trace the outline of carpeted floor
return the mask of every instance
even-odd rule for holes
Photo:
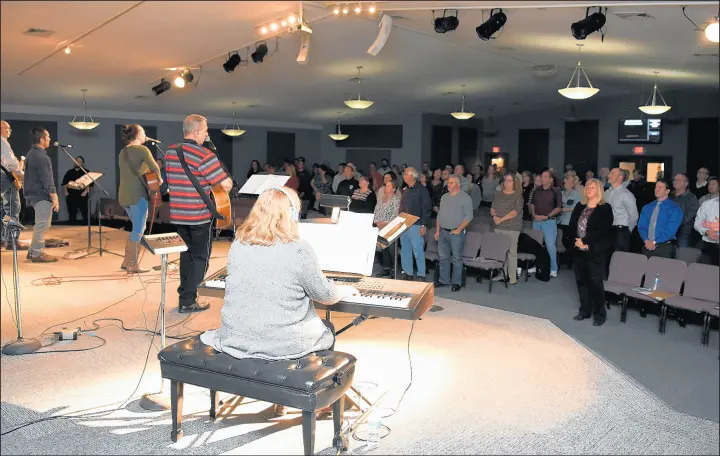
[[[718,421],[700,419],[671,408],[664,399],[616,366],[647,353],[654,372],[682,370],[697,359],[711,374],[693,384],[696,390],[717,384],[717,349],[700,347],[698,328],[669,328],[665,337],[647,330],[653,317],[644,320],[631,312],[628,325],[613,324],[612,316],[601,329],[571,321],[575,304],[571,296],[569,273],[548,284],[531,281],[506,290],[498,286],[490,295],[485,286],[472,283],[458,294],[440,290],[435,303],[445,308],[415,323],[411,344],[413,382],[396,413],[383,421],[392,429],[375,454],[406,454],[719,454]],[[169,413],[142,411],[134,400],[124,409],[106,416],[77,420],[57,419],[29,426],[2,437],[0,451],[4,454],[302,454],[299,414],[274,419],[267,404],[249,400],[239,405],[230,397],[219,421],[212,423],[207,416],[209,398],[206,390],[186,389],[184,438],[176,444],[171,443]],[[148,334],[123,331],[106,320],[94,334],[108,340],[106,345],[93,351],[0,358],[2,370],[0,425],[3,433],[29,420],[108,405],[110,411],[135,391],[148,352],[150,361],[134,396],[159,390],[158,362]],[[95,315],[67,325],[88,328],[96,317],[121,317],[127,327],[154,327],[159,293],[156,276],[104,279],[98,283],[75,277],[92,273],[117,275],[118,258],[105,257],[43,265],[23,264],[21,286],[26,334],[38,335],[48,326],[113,306]],[[382,409],[395,408],[410,378],[407,347],[411,324],[406,320],[373,319],[339,336],[336,349],[354,354],[359,359],[356,380],[371,398],[387,389]],[[176,279],[170,277],[168,319],[169,335],[216,326],[221,303],[187,321],[174,311]],[[316,451],[331,455],[332,421],[318,422]],[[13,325],[7,303],[2,304],[1,343],[13,338]],[[52,346],[48,350],[89,348],[101,342],[89,334],[75,342]],[[222,267],[229,243],[215,243],[211,272]],[[556,306],[552,320],[517,313],[518,307],[531,305],[538,314]],[[607,344],[635,354],[608,360]],[[2,253],[2,279],[11,287],[8,257]],[[694,395],[676,386],[684,394],[675,401],[687,407]],[[110,246],[119,251],[120,232],[109,232]],[[363,443],[351,439],[351,453],[365,453]],[[673,355],[687,354],[686,358],[663,358],[668,349]],[[717,400],[706,409],[717,416]],[[145,265],[157,264],[157,259],[146,255]],[[81,234],[68,231],[66,235],[82,240]],[[447,297],[476,302],[481,305],[451,300]],[[710,403],[714,393],[708,389],[705,394]],[[550,298],[537,294],[542,288]],[[684,377],[676,372],[670,380]],[[40,280],[51,273],[53,280]]]

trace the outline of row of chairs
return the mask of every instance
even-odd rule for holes
[[[694,263],[689,264],[682,260],[657,257],[648,258],[643,255],[626,252],[615,252],[612,257],[609,272],[608,280],[604,281],[605,291],[619,296],[622,300],[621,322],[626,323],[629,300],[642,304],[641,315],[645,316],[645,305],[660,305],[659,333],[665,334],[668,308],[697,313],[704,316],[701,340],[702,346],[708,346],[709,340],[711,318],[720,318],[720,269],[716,266]],[[662,302],[633,290],[637,287],[652,287],[656,277],[660,278],[657,290],[673,294]],[[685,326],[683,317],[677,318],[681,326]]]

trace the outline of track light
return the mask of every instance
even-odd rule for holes
[[[186,69],[177,77],[175,78],[174,83],[176,87],[181,88],[185,87],[185,85],[192,82],[194,78],[193,74],[188,70]]]
[[[264,26],[260,29],[262,35],[264,35],[268,33],[268,28]]]
[[[288,17],[288,21],[291,25],[296,23],[297,21],[297,19],[295,15],[291,15]]]
[[[589,35],[601,29],[606,24],[606,16],[602,12],[602,7],[599,7],[600,11],[589,15],[589,6],[586,10],[586,18],[572,24],[571,29],[572,35],[578,40],[584,40]]]
[[[719,17],[715,17],[713,22],[706,26],[704,32],[708,40],[714,43],[718,43],[720,40],[720,22],[719,24],[720,19]]]
[[[71,49],[68,45],[66,48],[65,46],[64,53],[68,55],[71,53]]]
[[[282,20],[281,23],[281,27],[286,27],[288,24],[289,23],[285,20]]]
[[[333,10],[333,14],[335,15],[339,15],[340,11],[339,7],[335,6]]]
[[[267,54],[268,52],[268,48],[266,44],[262,43],[262,44],[256,46],[256,51],[251,54],[251,58],[254,63],[262,63],[264,58]]]
[[[447,16],[446,13],[449,10],[444,10],[442,17],[436,18],[434,20],[434,29],[436,33],[445,33],[449,31],[454,31],[459,25],[458,12],[459,11],[455,10],[455,16]]]
[[[241,59],[239,55],[235,53],[230,56],[229,57],[228,59],[223,65],[224,70],[228,73],[229,73],[233,72],[236,67],[241,63]]]
[[[278,27],[278,25],[274,22],[270,24],[270,30],[273,31],[277,31]]]
[[[342,12],[342,13],[346,15],[347,14],[349,13],[349,9],[347,5],[343,7]]]
[[[159,84],[151,88],[155,96],[157,96],[163,93],[171,88],[171,84],[165,79],[163,78]]]
[[[358,4],[355,8],[354,10],[356,14],[358,14],[362,12],[362,8],[360,4]]]
[[[374,14],[376,11],[376,7],[375,5],[371,5],[368,10],[370,12],[368,13]]]
[[[481,40],[487,41],[491,39],[493,35],[499,31],[503,27],[507,20],[507,16],[503,13],[501,8],[497,13],[493,14],[494,8],[490,12],[490,18],[482,24],[476,28],[476,32],[478,36]]]

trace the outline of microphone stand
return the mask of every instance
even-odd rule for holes
[[[75,165],[81,169],[84,173],[93,183],[87,186],[88,194],[87,206],[88,220],[88,238],[87,253],[74,259],[84,258],[97,253],[102,257],[103,252],[121,257],[125,256],[117,253],[116,253],[102,247],[102,225],[101,223],[99,201],[96,207],[96,214],[98,221],[99,248],[92,247],[92,226],[91,217],[92,219],[91,207],[92,191],[91,187],[94,183],[109,199],[111,197],[108,193],[89,173],[61,144],[56,145],[72,160]]]

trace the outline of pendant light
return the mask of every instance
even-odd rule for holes
[[[335,128],[335,132],[330,134],[329,135],[330,138],[336,141],[341,141],[346,139],[350,136],[347,134],[342,133],[341,130],[339,121],[338,120]]]
[[[589,98],[598,93],[600,89],[593,87],[579,60],[575,69],[566,88],[558,89],[558,92],[566,98],[577,100],[585,99]],[[581,76],[584,76],[588,86],[581,86]],[[581,52],[582,44],[577,44],[579,53]],[[575,78],[576,82],[575,87],[571,87]]]
[[[650,115],[660,115],[670,110],[671,108],[665,101],[657,86],[657,78],[658,72],[654,71],[655,78],[652,93],[648,99],[645,105],[637,107],[644,113]],[[656,104],[658,94],[663,104]]]
[[[714,17],[712,22],[708,25],[706,27],[704,31],[706,38],[710,41],[717,44],[720,40],[720,15],[715,17]]]
[[[351,99],[344,102],[347,106],[353,109],[365,109],[373,105],[375,103],[369,99],[365,100],[361,99],[361,92],[360,88],[362,79],[360,76],[360,71],[363,67],[358,65],[357,69],[358,71],[358,75],[356,79],[358,83],[358,95],[357,99]]]
[[[233,111],[232,115],[233,119],[233,124],[231,129],[227,125],[220,131],[224,134],[231,137],[237,137],[242,135],[247,131],[240,128],[235,122],[235,108],[236,102],[232,102],[233,107]]]
[[[467,120],[475,116],[475,113],[468,111],[464,111],[465,91],[465,85],[462,85],[462,95],[461,110],[458,112],[452,112],[451,114],[455,119],[462,120]]]
[[[82,121],[76,121],[76,115],[70,123],[69,121],[69,125],[79,130],[91,130],[99,126],[99,122],[95,122],[92,117],[87,115],[87,111],[86,96],[87,89],[81,89],[83,94],[83,98],[84,116]],[[91,120],[86,121],[88,117]]]

